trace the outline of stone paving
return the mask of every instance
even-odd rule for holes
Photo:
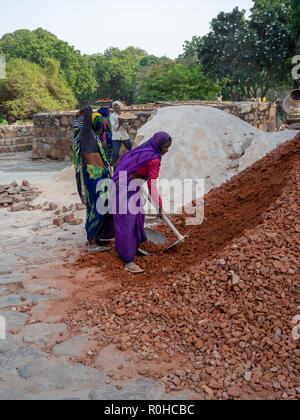
[[[117,382],[123,389],[117,389],[115,384],[111,384],[108,376],[100,370],[87,367],[80,364],[73,365],[66,357],[71,356],[76,357],[87,351],[93,343],[88,333],[74,338],[55,346],[52,355],[39,349],[55,343],[60,334],[66,333],[66,324],[39,323],[32,325],[26,325],[30,315],[19,311],[21,305],[36,303],[41,304],[51,298],[51,290],[49,296],[42,296],[38,294],[27,293],[26,287],[22,281],[25,277],[23,273],[16,272],[9,274],[0,274],[0,284],[5,287],[0,290],[0,315],[6,319],[6,330],[14,333],[7,333],[6,340],[0,340],[0,400],[42,400],[47,399],[52,400],[69,399],[82,400],[89,400],[157,399],[186,398],[185,394],[167,395],[163,384],[140,377],[125,383]],[[30,268],[41,250],[37,248],[30,251],[26,242],[20,246],[17,240],[15,246],[11,242],[11,246],[5,249],[10,257],[6,262],[2,256],[0,264],[0,272],[4,273],[14,269],[16,261],[20,265],[20,256]],[[36,288],[41,292],[46,289],[41,286]],[[47,258],[52,257],[50,248]]]
[[[49,317],[46,322],[34,321],[31,311],[41,309],[52,299],[64,296],[64,292],[50,282],[36,278],[31,274],[41,267],[53,270],[54,278],[56,265],[63,260],[65,251],[85,242],[83,226],[73,226],[68,229],[54,226],[47,213],[37,212],[19,212],[17,216],[6,209],[0,210],[1,224],[0,242],[2,246],[0,257],[0,317],[6,321],[6,340],[0,339],[0,400],[119,400],[188,399],[196,395],[188,393],[167,394],[163,383],[138,376],[130,379],[115,382],[101,369],[90,368],[74,361],[74,357],[80,357],[94,347],[93,337],[94,331],[86,328],[76,337],[61,340],[66,334],[67,328],[65,324],[57,322],[55,314]]]
[[[70,165],[63,162],[44,160],[32,161],[32,152],[25,152],[23,153],[18,153],[0,154],[0,184],[8,184],[14,181],[21,182],[25,177],[30,183],[39,182],[44,179],[48,179],[57,175],[61,170]]]

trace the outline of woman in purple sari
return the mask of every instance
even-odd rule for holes
[[[147,241],[147,239],[144,228],[144,215],[140,190],[141,188],[141,183],[133,181],[139,179],[147,180],[150,193],[161,215],[162,213],[162,202],[157,189],[156,183],[159,173],[162,156],[167,153],[172,143],[172,140],[169,134],[164,132],[159,132],[153,136],[150,140],[138,147],[126,153],[121,159],[118,167],[113,179],[116,189],[114,220],[116,243],[116,250],[125,263],[125,270],[135,274],[144,272],[134,261],[140,244]]]

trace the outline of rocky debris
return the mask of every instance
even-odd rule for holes
[[[59,227],[66,223],[67,224],[68,224],[71,226],[76,226],[80,225],[84,223],[84,220],[81,218],[76,218],[74,212],[71,213],[63,215],[65,216],[60,216],[53,219],[53,224]]]
[[[245,376],[244,376],[246,381],[249,382],[251,381],[252,377],[252,371],[247,371],[245,372]]]
[[[59,215],[62,214],[67,217],[66,213],[73,213],[76,211],[81,211],[86,210],[86,206],[85,206],[81,203],[74,203],[72,204],[68,207],[64,205],[60,208],[59,208],[58,204],[51,202],[50,203],[46,201],[42,205],[43,210],[46,211],[55,211],[55,214]]]
[[[22,202],[17,203],[13,205],[12,204],[11,211],[15,212],[26,209],[27,207],[27,203],[24,201]]]
[[[74,218],[73,220],[69,221],[69,225],[73,226],[77,226],[83,224],[84,220],[83,222],[83,219],[79,218]]]
[[[54,210],[58,209],[58,205],[54,203],[49,203],[48,208],[50,211],[54,211]]]
[[[65,221],[63,217],[57,217],[59,218],[55,218],[53,219],[53,223],[55,226],[59,226],[58,227],[63,225],[65,222]]]
[[[42,208],[44,212],[45,211],[50,212],[54,212],[55,217],[52,220],[52,224],[58,227],[60,227],[66,223],[72,226],[77,226],[83,224],[84,220],[81,218],[76,216],[75,212],[86,210],[86,207],[82,203],[78,203],[70,205],[68,209],[66,206],[59,207],[56,203],[50,203],[46,201],[38,208]],[[13,206],[17,209],[23,207],[24,203],[21,202]]]
[[[81,203],[77,203],[76,205],[76,209],[77,211],[81,211],[86,210],[86,206]]]
[[[73,213],[69,214],[64,216],[64,222],[70,224],[74,219],[75,221],[75,214]]]
[[[125,308],[121,308],[117,310],[116,313],[117,316],[121,316],[126,315],[126,311],[127,312]]]
[[[26,210],[34,210],[41,209],[40,205],[34,206],[30,204],[30,203],[37,199],[40,193],[36,187],[30,185],[30,184],[27,180],[23,180],[22,184],[19,186],[15,181],[10,184],[6,185],[0,185],[0,208],[10,208],[14,212]]]
[[[22,186],[24,186],[30,188],[30,184],[28,180],[23,180],[22,182]]]
[[[88,267],[95,267],[95,273],[104,274],[114,285],[114,289],[100,291],[100,287],[94,278],[85,282],[80,304],[76,299],[63,322],[67,323],[69,330],[75,332],[84,326],[91,328],[102,324],[103,339],[98,344],[98,350],[114,342],[120,350],[133,350],[138,360],[156,360],[159,365],[165,354],[171,361],[176,354],[184,357],[187,374],[176,376],[171,372],[163,378],[168,391],[189,388],[197,392],[203,392],[208,399],[231,399],[256,398],[291,399],[296,398],[299,385],[299,343],[292,338],[293,318],[299,313],[300,245],[299,223],[300,205],[300,134],[295,139],[279,147],[257,163],[206,196],[205,219],[203,225],[189,226],[190,234],[188,241],[169,253],[159,252],[137,262],[145,269],[145,273],[137,278],[124,273],[122,265],[116,254],[106,254],[103,265],[103,256],[82,254],[75,265],[77,272]],[[175,215],[174,222],[183,233],[186,229],[185,217]],[[171,240],[167,229],[162,225],[157,228]],[[93,357],[88,357],[84,362],[93,367]],[[92,316],[85,315],[91,310],[95,311]]]

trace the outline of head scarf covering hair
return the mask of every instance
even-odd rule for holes
[[[162,160],[162,149],[171,139],[170,135],[165,132],[158,132],[149,140],[143,144],[136,148],[126,153],[121,159],[115,175],[113,176],[113,180],[116,181],[120,178],[120,172],[127,172],[127,174],[133,173],[144,166],[148,162],[154,159]]]
[[[107,118],[111,115],[110,114],[109,108],[102,108],[97,111],[97,113],[98,113],[104,117],[105,118]]]
[[[83,116],[83,121],[79,139],[82,148],[82,146],[83,142],[85,145],[85,149],[87,149],[90,147],[87,145],[94,145],[99,143],[99,141],[95,132],[93,129],[93,111],[91,107],[87,106],[83,108],[80,111]]]
[[[80,110],[81,115],[83,115],[83,123],[81,132],[80,137],[81,135],[81,139],[84,139],[88,141],[90,136],[92,135],[92,117],[93,111],[91,107],[90,106],[86,106]]]
[[[119,101],[115,101],[114,103],[113,101],[112,107],[115,107],[113,106],[117,105],[122,109],[123,108],[123,104]]]

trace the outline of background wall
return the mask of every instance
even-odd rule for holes
[[[0,153],[7,153],[20,152],[25,151],[32,150],[32,141],[34,133],[34,128],[32,124],[27,124],[24,125],[0,126]]]
[[[159,102],[155,104],[149,104],[126,108],[132,112],[137,116],[137,120],[129,127],[128,133],[132,141],[135,141],[138,129],[144,125],[155,113],[156,109],[169,106],[195,105],[199,105],[215,107],[231,114],[249,123],[253,126],[262,130],[270,132],[276,131],[276,106],[271,103],[254,103],[250,102],[244,103],[224,103],[200,101],[191,101],[189,102]],[[32,141],[33,159],[46,158],[68,161],[72,161],[73,123],[75,112],[67,113],[42,113],[35,115],[33,120],[34,130]]]

